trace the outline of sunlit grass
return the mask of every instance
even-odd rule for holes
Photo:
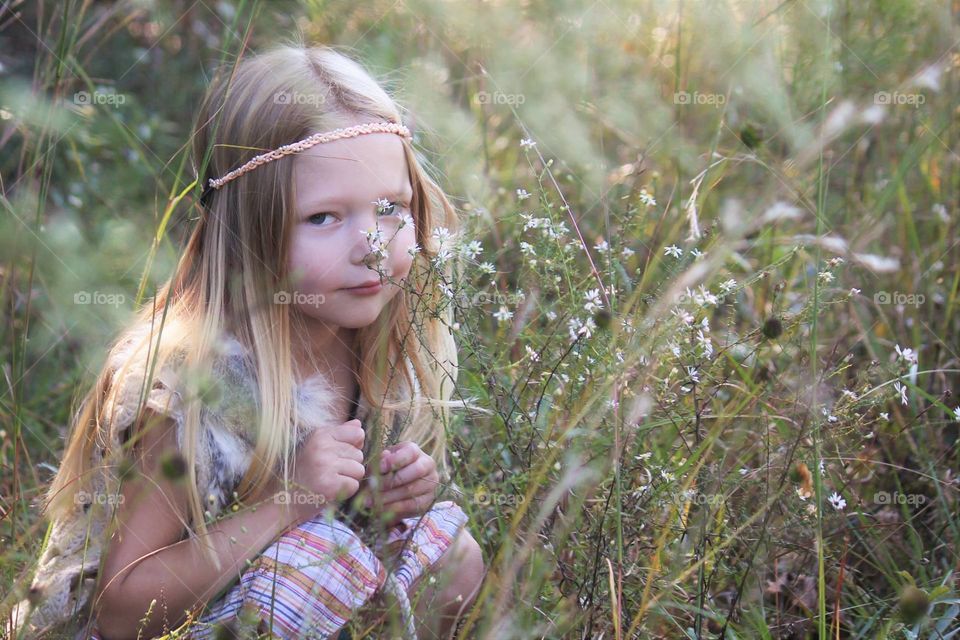
[[[491,412],[457,416],[449,428],[456,482],[491,571],[464,627],[464,637],[726,637],[730,638],[945,637],[958,623],[958,359],[958,65],[956,12],[937,2],[601,2],[568,5],[487,3],[224,3],[187,10],[177,3],[110,16],[73,7],[64,27],[62,7],[45,4],[44,24],[22,20],[48,44],[0,78],[3,176],[0,293],[4,305],[0,456],[3,466],[3,582],[22,587],[46,526],[34,505],[57,462],[72,398],[99,366],[104,344],[170,270],[195,210],[192,169],[185,159],[193,106],[204,88],[209,65],[302,29],[309,39],[352,47],[411,107],[422,156],[461,209],[465,241],[452,247],[465,273],[450,289],[458,323],[461,392]],[[1,35],[38,49],[22,22],[1,20]],[[79,90],[103,97],[97,104],[77,103]]]

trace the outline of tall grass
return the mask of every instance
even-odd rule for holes
[[[465,638],[710,638],[947,638],[960,627],[958,600],[958,330],[960,170],[957,121],[960,28],[956,3],[903,0],[884,2],[818,1],[449,3],[393,2],[22,4],[2,10],[0,285],[4,389],[0,398],[3,530],[2,583],[16,585],[3,606],[22,593],[45,526],[35,505],[58,459],[71,402],[103,357],[103,344],[168,273],[193,215],[196,187],[185,160],[190,122],[210,64],[300,30],[316,41],[349,47],[386,80],[415,114],[416,145],[463,212],[466,239],[452,248],[466,267],[464,281],[450,284],[461,350],[461,394],[478,398],[491,415],[458,416],[448,428],[463,505],[491,567],[476,604],[460,629]]]

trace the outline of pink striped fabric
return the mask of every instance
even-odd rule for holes
[[[404,519],[389,530],[386,536],[368,546],[354,530],[331,516],[319,516],[287,531],[261,553],[230,589],[208,606],[203,615],[180,637],[202,639],[213,637],[219,624],[233,620],[242,614],[248,614],[262,621],[261,627],[279,638],[327,638],[346,623],[357,609],[371,598],[385,583],[388,570],[406,590],[442,556],[466,522],[468,516],[452,501],[437,502],[424,516]],[[95,630],[90,640],[102,640]]]

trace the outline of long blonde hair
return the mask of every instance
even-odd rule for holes
[[[252,463],[236,489],[241,499],[256,494],[270,480],[280,462],[285,483],[289,476],[292,422],[296,420],[292,384],[291,336],[298,318],[291,304],[272,304],[274,292],[283,288],[287,278],[293,194],[293,154],[258,167],[206,197],[175,273],[139,312],[135,322],[111,347],[114,355],[129,335],[144,335],[136,349],[149,356],[150,372],[159,371],[176,356],[186,370],[203,371],[225,330],[233,333],[252,353],[258,388],[259,421]],[[358,62],[331,48],[285,44],[246,59],[216,75],[198,111],[192,149],[201,184],[242,164],[255,155],[319,132],[351,124],[353,119],[402,122],[401,108]],[[372,325],[356,331],[360,389],[366,401],[380,409],[383,424],[392,425],[395,410],[411,409],[400,438],[416,442],[437,461],[443,479],[448,479],[445,430],[451,406],[464,406],[451,399],[458,363],[450,326],[450,297],[443,292],[456,275],[453,259],[436,264],[438,244],[431,232],[438,226],[457,233],[457,213],[441,189],[425,172],[409,140],[403,143],[414,195],[410,206],[420,250],[415,256],[405,291],[395,296]],[[108,364],[79,405],[72,424],[64,457],[47,495],[46,508],[51,520],[65,512],[93,469],[92,455],[95,444],[106,441],[107,415],[103,415],[115,376]],[[207,530],[194,465],[200,428],[201,393],[188,393],[185,404],[182,451],[186,462],[192,531],[203,537]],[[315,99],[278,102],[274,96],[292,92]],[[407,357],[413,377],[402,361]],[[412,388],[417,401],[410,405]]]

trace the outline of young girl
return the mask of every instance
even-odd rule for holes
[[[215,80],[200,109],[192,148],[204,187],[199,216],[176,272],[115,344],[95,385],[81,404],[44,507],[51,522],[30,591],[13,612],[14,629],[79,638],[148,638],[182,626],[190,637],[212,637],[219,625],[250,623],[281,638],[326,638],[343,627],[362,607],[386,624],[399,612],[404,636],[442,637],[473,601],[485,571],[479,547],[470,535],[456,498],[446,460],[445,429],[451,406],[470,406],[450,399],[458,370],[448,291],[454,271],[448,244],[458,225],[452,205],[420,166],[398,106],[359,64],[332,49],[290,45],[247,59]]]

